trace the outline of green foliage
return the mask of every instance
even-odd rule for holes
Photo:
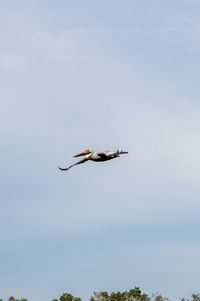
[[[193,297],[192,301],[200,301],[200,294],[192,294],[192,299]]]
[[[131,296],[135,298],[137,300],[146,301],[144,300],[149,300],[149,298],[147,294],[142,294],[140,289],[139,287],[135,287],[135,288],[130,290],[128,293],[129,300]]]
[[[62,301],[81,301],[81,298],[77,297],[73,297],[72,295],[68,293],[64,293],[60,298],[59,300]],[[57,300],[58,299],[55,299],[51,301]]]
[[[108,292],[104,291],[100,292],[103,300],[110,298],[109,297],[109,296]]]
[[[89,301],[170,301],[169,299],[157,293],[152,295],[151,298],[146,294],[141,292],[140,288],[138,287],[134,287],[136,288],[131,289],[128,291],[123,292],[117,291],[119,292],[112,292],[110,295],[107,291],[94,292]],[[81,298],[77,297],[75,297],[69,293],[64,293],[60,296],[59,301],[81,301]],[[196,301],[200,301],[200,294],[192,294],[192,299],[187,299],[187,301]],[[16,299],[12,296],[10,297],[9,297],[7,301],[28,301],[26,298]],[[181,298],[180,301],[186,301],[184,298]],[[51,301],[58,301],[58,299],[54,299]],[[0,301],[4,301],[1,298]]]
[[[123,292],[117,291],[119,292],[112,292],[109,296],[108,292],[100,291],[102,292],[94,292],[94,297],[93,295],[90,299],[90,301],[138,301],[149,301],[150,299],[147,294],[142,293],[138,286],[134,288],[135,289],[131,289],[128,293],[127,291]]]
[[[12,296],[10,297],[9,297],[8,301],[28,301],[26,298],[16,299]],[[0,299],[0,301],[2,301],[2,299]]]
[[[115,293],[113,292],[111,293],[110,298],[111,301],[126,301],[126,298],[124,293],[120,293],[119,291]]]
[[[73,301],[81,301],[81,298],[77,297],[73,297],[72,300]]]
[[[111,293],[110,298],[111,301],[133,301],[137,300],[142,301],[146,301],[150,300],[147,294],[142,294],[140,289],[138,288],[140,287],[134,287],[136,288],[132,289],[128,292],[125,291],[125,292],[120,293],[119,291],[116,293]]]
[[[68,293],[64,293],[60,298],[60,301],[72,301],[73,297],[72,295]]]

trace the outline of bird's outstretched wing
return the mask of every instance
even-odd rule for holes
[[[81,164],[89,160],[88,158],[85,158],[81,160],[72,165],[67,168],[61,168],[59,167],[60,170],[65,171],[66,171],[72,167],[76,165]]]

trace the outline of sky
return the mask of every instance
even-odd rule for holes
[[[158,292],[174,300],[200,292],[199,272],[200,268],[200,242],[199,238],[200,220],[200,117],[199,79],[200,61],[200,0],[83,0],[0,0],[0,113],[1,164],[0,217],[0,297],[6,300],[11,294],[18,298],[25,297],[33,301],[47,301],[59,297],[64,291],[80,297],[85,301],[96,291],[123,291],[139,286],[143,292],[150,294]],[[65,167],[75,162],[72,156],[87,148],[92,148],[98,151],[123,149],[130,154],[104,163],[89,162],[81,166],[76,166],[65,173],[58,170],[58,166]]]

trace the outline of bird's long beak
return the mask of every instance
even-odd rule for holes
[[[73,158],[75,157],[84,156],[82,155],[87,155],[89,152],[86,150],[82,151],[84,152],[78,153],[78,154],[73,156]]]

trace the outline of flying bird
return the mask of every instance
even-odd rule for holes
[[[82,152],[78,154],[73,156],[73,158],[76,157],[84,156],[85,154],[85,157],[81,160],[70,166],[66,168],[61,168],[59,167],[60,170],[65,171],[66,171],[72,167],[76,165],[84,163],[89,160],[95,161],[96,162],[100,162],[110,160],[118,157],[122,154],[128,154],[128,152],[122,151],[118,151],[118,150],[114,152],[115,151],[113,151],[95,152],[95,151],[91,149],[87,149]]]

